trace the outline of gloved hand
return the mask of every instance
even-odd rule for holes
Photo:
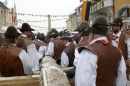
[[[74,68],[69,70],[68,72],[67,70],[67,77],[69,78],[73,78],[75,75],[76,67],[74,67]]]

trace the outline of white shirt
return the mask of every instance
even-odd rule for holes
[[[42,56],[42,58],[45,54],[47,47],[48,46],[40,46],[39,51],[38,49],[38,54],[39,52]],[[44,42],[38,39],[37,41],[44,43]],[[39,59],[40,59],[40,58],[39,57]]]
[[[48,46],[40,46],[39,50],[39,54],[40,52],[42,55],[43,57],[46,51],[47,47]]]
[[[73,63],[74,65],[75,66],[76,66],[78,62],[79,56],[78,48],[75,48],[75,52],[74,55],[75,53],[75,58]],[[79,42],[80,44],[81,41],[84,37],[83,36]]]
[[[62,68],[67,67],[69,66],[69,59],[66,53],[63,51],[61,55],[61,67],[64,67]],[[68,46],[70,42],[69,42],[65,45]]]
[[[48,55],[52,57],[54,56],[54,43],[53,42],[49,42],[48,46],[47,47],[47,51],[45,53],[46,57]]]
[[[27,53],[31,61],[33,69],[33,71],[35,71],[39,70],[39,60],[42,56],[43,55],[38,52],[34,43],[33,43],[28,46],[27,47]],[[26,37],[28,37],[24,34],[23,34],[20,36]]]
[[[130,61],[130,38],[126,39],[128,40],[124,40],[124,41],[127,45],[128,58]],[[116,43],[120,41],[119,40],[121,34],[121,30],[118,34],[115,35],[118,36],[119,38],[115,39],[117,40],[112,40],[112,45],[116,47],[118,47],[118,43]],[[116,34],[112,34],[114,35]]]
[[[76,45],[77,44],[75,40],[73,40],[74,44]]]
[[[98,68],[97,64],[98,56],[90,51],[86,49],[85,49],[80,53],[79,57],[82,57],[80,58],[79,58],[78,63],[76,67],[75,82],[75,86],[96,86],[97,69]],[[126,86],[126,67],[125,62],[123,56],[121,58],[120,64],[118,68],[118,76],[116,82],[116,86]],[[107,38],[105,37],[100,37],[94,40],[89,44],[91,44],[98,40],[107,40]]]
[[[75,58],[73,63],[75,67],[77,64],[79,59],[79,55],[78,48],[75,48],[75,52],[74,55],[75,53]]]
[[[114,40],[112,40],[112,45],[116,47],[118,47],[119,40],[121,33],[121,31],[116,34],[113,33],[113,35],[119,37]]]
[[[125,42],[127,45],[128,56],[128,60],[130,60],[130,39],[129,37],[126,41],[125,39]]]
[[[69,60],[67,54],[63,51],[61,55],[61,67],[62,67],[65,68],[63,67],[68,67],[69,63]]]
[[[24,51],[26,50],[22,50],[19,54],[19,58],[21,59],[23,66],[24,72],[26,75],[30,75],[33,74],[32,64],[30,59],[26,52]]]
[[[34,70],[35,71],[39,70],[39,60],[42,56],[43,55],[39,54],[34,43],[30,44],[32,45],[27,46],[27,53],[31,60],[32,64],[32,66]]]
[[[25,37],[29,38],[26,36],[28,35],[23,34],[20,36]]]

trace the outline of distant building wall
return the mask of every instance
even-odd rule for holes
[[[77,24],[76,13],[75,13],[71,15],[71,22],[72,20],[71,25],[71,31],[73,31],[77,28]]]
[[[130,4],[130,0],[114,0],[114,13],[117,14],[120,8],[125,4]],[[117,4],[117,2],[118,2],[118,3]]]
[[[71,31],[71,19],[68,19],[66,22],[67,29],[70,31]]]
[[[0,0],[0,28],[3,28],[1,27],[6,26],[6,10],[8,9]]]

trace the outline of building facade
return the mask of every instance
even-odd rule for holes
[[[67,29],[71,32],[74,31],[77,27],[77,19],[76,12],[72,13],[69,17],[69,18],[66,22]]]
[[[74,31],[77,27],[77,19],[76,12],[74,12],[71,16],[71,32]]]
[[[71,25],[71,19],[69,18],[66,22],[67,30],[68,28],[69,32],[71,32],[71,28],[72,30]]]
[[[12,16],[11,11],[12,10],[8,9],[6,11],[6,26],[8,26],[12,25]]]
[[[0,4],[0,28],[3,28],[1,27],[6,26],[6,10],[8,10],[8,9],[1,1]]]

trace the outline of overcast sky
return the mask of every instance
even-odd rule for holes
[[[54,15],[68,15],[72,13],[73,11],[74,13],[74,9],[79,6],[80,3],[79,2],[80,0],[7,0],[8,2],[8,7],[12,7],[14,5],[13,2],[14,1],[15,1],[16,5],[17,14],[18,13],[32,14],[43,15],[49,15],[47,14]],[[44,17],[40,17],[26,16],[17,16],[18,19],[31,21],[42,20],[46,20],[48,19]],[[63,21],[52,21],[52,27],[66,27],[66,23],[65,20],[61,20]],[[38,26],[42,27],[46,27],[48,26],[47,22],[42,22],[38,23],[30,23],[28,24]],[[61,19],[64,17],[58,17],[56,18],[51,18],[54,19]],[[4,2],[6,0],[0,0],[0,1]],[[39,29],[41,28],[37,28],[35,29]],[[22,25],[20,24],[19,24],[20,26]]]

